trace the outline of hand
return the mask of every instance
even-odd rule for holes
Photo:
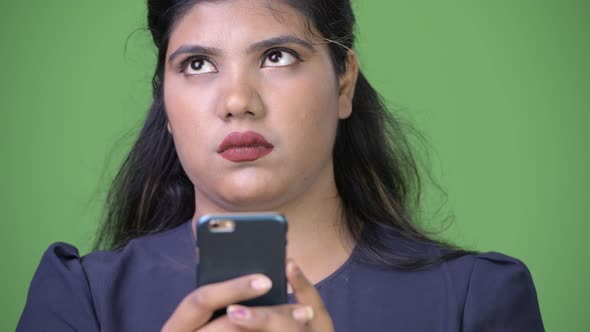
[[[223,282],[203,286],[186,296],[163,327],[162,331],[198,331],[202,332],[213,331],[310,331],[333,332],[332,322],[315,287],[307,280],[301,271],[292,261],[287,266],[287,278],[294,291],[299,304],[293,304],[264,307],[246,307],[232,304],[257,297],[269,291],[272,285],[269,279],[263,275],[252,275],[241,277]],[[228,306],[228,314],[221,317],[207,324],[214,311]]]
[[[218,329],[217,331],[235,330],[225,316],[216,320],[209,324],[205,325],[211,318],[214,312],[220,308],[224,308],[231,304],[258,297],[269,291],[271,288],[272,284],[269,278],[260,274],[254,274],[241,277],[222,282],[205,285],[192,292],[183,299],[165,324],[161,331],[172,331],[176,332],[191,331],[206,331],[217,325],[225,318],[225,325],[230,327]]]
[[[313,285],[309,282],[300,269],[294,262],[290,261],[287,265],[287,279],[293,290],[299,304],[262,307],[247,307],[235,305],[229,306],[227,316],[229,321],[242,330],[251,331],[304,331],[333,332],[334,328],[330,317],[319,294]]]

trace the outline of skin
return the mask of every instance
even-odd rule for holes
[[[170,37],[164,80],[164,99],[171,133],[182,165],[194,185],[196,202],[195,221],[199,215],[214,213],[257,211],[278,211],[287,217],[289,224],[287,255],[302,267],[292,262],[287,267],[288,281],[300,304],[262,308],[244,308],[231,305],[247,298],[254,298],[267,291],[268,287],[256,290],[250,285],[253,279],[269,280],[263,276],[248,276],[200,288],[187,296],[179,305],[163,329],[173,331],[245,330],[262,331],[332,331],[332,323],[313,284],[332,273],[347,259],[354,244],[349,235],[342,227],[341,207],[334,179],[332,153],[338,122],[352,113],[352,98],[358,70],[355,55],[350,50],[347,71],[339,77],[335,74],[327,46],[320,38],[311,36],[304,25],[304,17],[295,9],[279,3],[260,1],[234,0],[217,3],[198,3],[177,21]],[[217,151],[220,142],[231,132],[255,131],[263,135],[274,147],[273,152],[253,162],[234,163],[222,158]],[[214,310],[228,306],[228,315],[206,324]],[[203,48],[184,53],[179,50],[195,44]]]
[[[209,332],[214,331],[326,331],[334,331],[333,325],[328,313],[317,291],[293,262],[289,262],[287,266],[287,277],[294,290],[299,304],[250,308],[232,305],[240,301],[260,296],[270,289],[271,285],[269,279],[262,275],[250,275],[215,284],[204,286],[186,296],[163,327],[161,331],[172,331],[176,332],[189,331]],[[228,307],[228,314],[217,319],[207,324],[214,311],[224,307]],[[266,285],[259,287],[252,287],[257,283],[254,281],[264,281]],[[241,311],[241,315],[235,312]]]

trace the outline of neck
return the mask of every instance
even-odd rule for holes
[[[338,269],[349,257],[354,246],[354,242],[346,226],[341,206],[341,201],[332,177],[323,177],[328,181],[319,181],[302,195],[296,199],[275,208],[272,210],[284,214],[289,223],[287,237],[287,257],[294,260],[301,268],[309,280],[313,283],[317,283]],[[199,216],[212,213],[234,212],[211,205],[210,202],[197,199],[195,215],[193,222],[193,231]]]
[[[316,283],[328,276],[344,263],[352,251],[353,241],[345,225],[339,196],[333,196],[307,204],[285,212],[288,220],[293,220],[289,224],[287,256],[299,264],[310,281]]]

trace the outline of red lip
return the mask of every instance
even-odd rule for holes
[[[217,152],[225,159],[235,162],[241,162],[254,161],[272,152],[274,146],[265,139],[262,135],[252,131],[248,131],[243,133],[234,132],[226,136],[219,146]]]

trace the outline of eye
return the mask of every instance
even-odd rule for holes
[[[262,67],[277,67],[290,66],[296,63],[301,61],[300,57],[293,51],[287,50],[274,49],[267,52],[264,56],[262,63]]]
[[[182,65],[182,72],[186,75],[198,75],[208,73],[217,72],[217,68],[208,60],[204,58],[188,58]]]

